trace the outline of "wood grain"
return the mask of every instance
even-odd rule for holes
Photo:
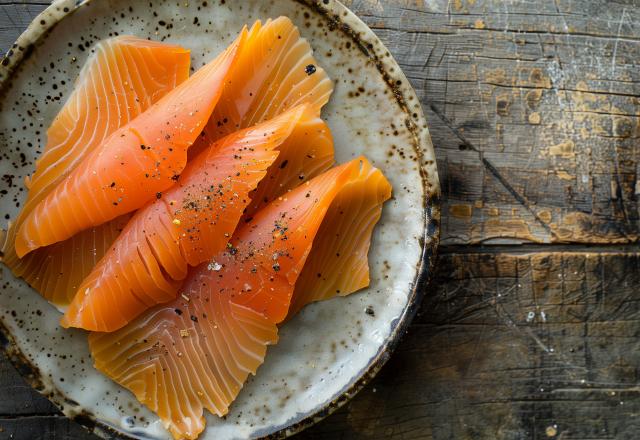
[[[310,439],[637,439],[640,435],[639,337],[640,333],[639,159],[640,115],[640,3],[634,0],[384,0],[351,0],[346,4],[376,32],[399,62],[421,99],[436,149],[443,192],[442,246],[436,277],[419,314],[394,356],[376,379],[340,411],[299,435]],[[47,400],[31,390],[5,361],[0,361],[0,438],[95,439],[62,417]],[[1,2],[0,7],[0,42],[5,49],[44,5],[36,2]]]
[[[352,1],[350,7],[373,28],[394,55],[417,91],[429,120],[445,197],[442,243],[542,242],[623,243],[637,241],[639,228],[636,189],[638,159],[637,154],[640,78],[637,62],[640,55],[640,5],[635,2],[579,1],[456,1],[405,2]]]
[[[640,363],[638,267],[640,255],[603,252],[580,252],[538,253],[500,252],[491,253],[449,254],[441,257],[435,290],[426,300],[421,312],[401,345],[379,376],[342,411],[305,433],[310,438],[441,439],[634,439],[640,431],[637,367]]]

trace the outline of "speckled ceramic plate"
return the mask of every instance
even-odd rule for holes
[[[212,439],[284,436],[300,430],[331,413],[360,389],[384,364],[413,315],[426,288],[438,239],[439,187],[432,144],[418,99],[394,59],[369,28],[339,2],[328,0],[159,1],[105,0],[79,1],[59,0],[38,16],[9,52],[0,67],[0,176],[0,216],[14,217],[25,194],[22,181],[33,169],[47,126],[60,108],[88,53],[87,45],[118,32],[174,42],[191,48],[195,66],[222,50],[246,22],[285,15],[291,18],[310,42],[317,57],[337,86],[324,114],[335,136],[337,160],[342,162],[364,152],[387,175],[394,187],[394,199],[386,204],[370,250],[371,287],[351,296],[310,305],[282,328],[280,342],[270,350],[256,377],[251,378],[224,420],[208,414],[208,426],[201,438]],[[65,414],[100,434],[138,438],[168,438],[159,421],[130,394],[92,368],[85,332],[65,330],[58,326],[59,313],[3,266],[0,299],[2,345],[28,381],[60,407]]]

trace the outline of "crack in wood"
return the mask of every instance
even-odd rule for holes
[[[547,253],[557,253],[572,252],[590,254],[602,253],[609,254],[618,254],[623,255],[636,254],[640,255],[640,244],[573,244],[553,243],[537,244],[533,243],[515,244],[479,244],[449,245],[444,245],[440,246],[438,253],[442,255],[453,254],[509,254],[513,255]]]
[[[560,240],[557,235],[538,215],[523,195],[519,193],[497,169],[489,160],[485,158],[483,153],[478,149],[463,135],[459,131],[454,125],[438,108],[431,104],[430,108],[460,140],[468,148],[478,153],[481,161],[484,166],[503,186],[514,198],[519,203],[527,209],[546,231],[556,239]]]

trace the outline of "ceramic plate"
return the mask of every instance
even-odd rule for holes
[[[369,380],[388,358],[418,306],[432,268],[438,236],[438,181],[433,149],[418,98],[390,54],[368,27],[344,6],[334,0],[161,1],[101,0],[85,1],[62,0],[47,8],[18,40],[0,66],[0,176],[0,216],[14,218],[24,197],[23,178],[33,172],[49,124],[60,108],[89,52],[88,45],[114,34],[131,34],[179,44],[191,49],[194,66],[200,66],[224,48],[246,23],[283,15],[290,17],[313,46],[317,59],[335,82],[335,91],[323,114],[334,133],[338,163],[365,153],[393,184],[394,198],[386,204],[370,250],[371,287],[359,293],[308,306],[281,329],[280,342],[268,351],[266,362],[247,383],[224,420],[208,414],[208,427],[200,438],[213,439],[282,436],[298,431],[336,410]],[[158,419],[126,391],[96,371],[88,353],[86,333],[58,327],[59,313],[2,265],[0,316],[3,344],[9,356],[30,383],[59,406],[65,414],[103,436],[118,434],[125,437],[152,439],[169,438]]]

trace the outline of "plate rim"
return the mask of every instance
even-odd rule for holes
[[[395,59],[373,31],[346,6],[337,0],[291,0],[311,9],[326,20],[330,31],[342,32],[365,56],[371,60],[392,92],[401,111],[407,115],[406,126],[413,138],[413,148],[419,161],[421,181],[424,196],[422,209],[423,229],[420,239],[421,253],[410,288],[407,303],[400,315],[391,324],[392,330],[365,367],[355,375],[353,380],[324,405],[299,416],[297,421],[275,427],[259,437],[265,439],[285,438],[297,433],[324,419],[350,400],[379,372],[399,343],[421,304],[431,280],[436,260],[440,234],[440,187],[435,158],[435,153],[422,107],[414,90]],[[11,333],[0,317],[0,348],[22,377],[36,390],[57,406],[63,414],[100,437],[107,438],[134,439],[84,409],[78,413],[67,396],[42,375],[21,351]],[[5,88],[10,86],[12,74],[30,54],[35,46],[50,33],[57,24],[78,9],[97,0],[56,0],[36,16],[0,61],[0,100]],[[408,101],[417,103],[416,107],[409,109]]]

